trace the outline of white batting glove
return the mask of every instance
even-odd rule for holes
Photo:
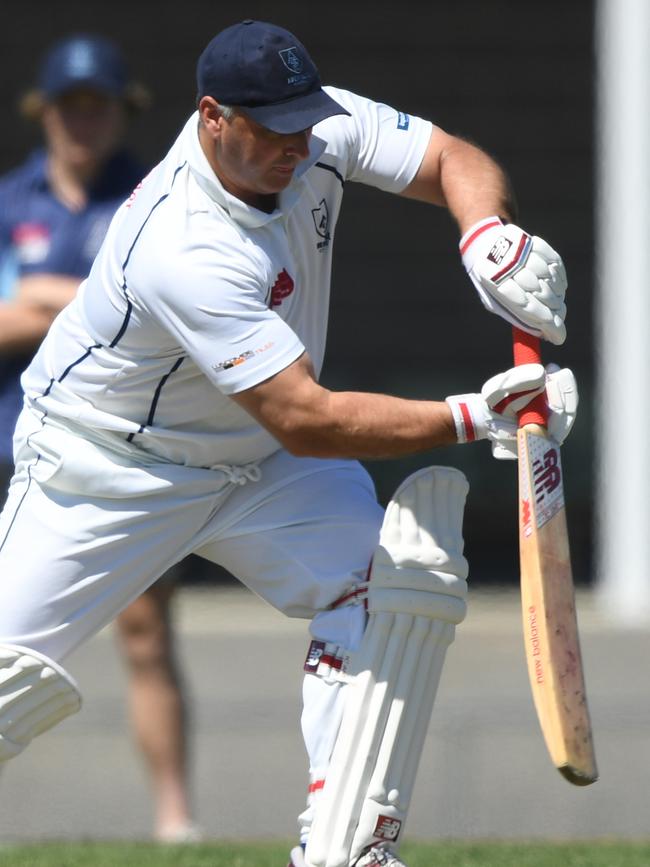
[[[465,234],[460,242],[462,261],[485,307],[521,329],[558,345],[563,343],[566,337],[565,319],[566,307],[564,300],[567,284],[565,268],[559,254],[539,237],[531,236],[513,224],[504,225],[499,217],[489,217],[473,225]]]
[[[540,364],[528,364],[515,367],[491,377],[484,385],[480,394],[453,395],[445,398],[453,414],[459,444],[481,439],[490,440],[494,457],[498,459],[517,459],[517,415],[538,395],[545,392],[548,409],[547,428],[549,434],[560,446],[570,431],[575,419],[578,402],[577,385],[572,371],[567,368],[561,369],[556,365],[548,365],[546,369]]]

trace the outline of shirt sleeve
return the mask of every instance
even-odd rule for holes
[[[148,304],[150,313],[168,333],[172,335],[216,387],[225,394],[233,394],[256,385],[286,368],[305,351],[305,347],[291,327],[269,308],[266,299],[268,293],[263,274],[256,273],[244,256],[228,255],[222,244],[218,255],[207,247],[194,249],[172,260],[171,266],[159,268],[153,296]],[[173,262],[182,262],[182,268],[174,269]]]
[[[350,112],[351,117],[335,116],[318,125],[316,133],[328,142],[328,147],[344,161],[344,175],[347,180],[361,182],[388,192],[398,193],[404,190],[414,178],[420,166],[430,139],[433,126],[431,122],[347,91],[328,86],[324,88],[330,96]]]

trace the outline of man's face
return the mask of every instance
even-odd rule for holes
[[[81,169],[102,164],[115,152],[122,139],[125,127],[125,110],[120,100],[90,89],[80,88],[65,93],[44,107],[42,121],[49,150],[62,160]]]
[[[217,134],[214,138],[211,164],[225,188],[234,195],[248,203],[260,208],[260,198],[275,195],[285,189],[292,180],[296,167],[308,156],[311,128],[292,134],[278,134],[264,127],[239,111],[229,120],[219,118]]]

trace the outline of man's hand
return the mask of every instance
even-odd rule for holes
[[[528,364],[515,367],[492,377],[484,384],[480,394],[455,395],[445,398],[454,416],[459,443],[488,438],[492,445],[492,453],[496,459],[517,459],[517,415],[538,395],[545,392],[548,409],[547,429],[551,437],[560,445],[569,433],[575,419],[578,402],[578,394],[576,382],[572,372],[567,368],[561,369],[556,365],[548,365],[546,369],[540,364]]]
[[[491,217],[474,224],[461,239],[460,248],[464,265],[485,307],[521,329],[558,345],[563,343],[566,337],[564,321],[566,310],[564,300],[567,283],[564,265],[559,255],[542,239],[528,234],[513,224],[504,225],[498,217]]]

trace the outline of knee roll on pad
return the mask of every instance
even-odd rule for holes
[[[343,718],[307,842],[306,859],[307,867],[349,867],[370,844],[388,843],[395,851],[406,817],[446,651],[454,636],[455,626],[465,617],[468,567],[463,555],[462,518],[469,485],[461,471],[445,467],[430,467],[413,474],[398,488],[387,509],[378,547],[373,558],[368,595],[368,623],[359,652],[352,655]]]
[[[60,665],[37,651],[15,645],[0,644],[0,763],[21,753],[34,737],[46,731],[68,716],[80,710],[81,698],[77,685],[71,677]]]

